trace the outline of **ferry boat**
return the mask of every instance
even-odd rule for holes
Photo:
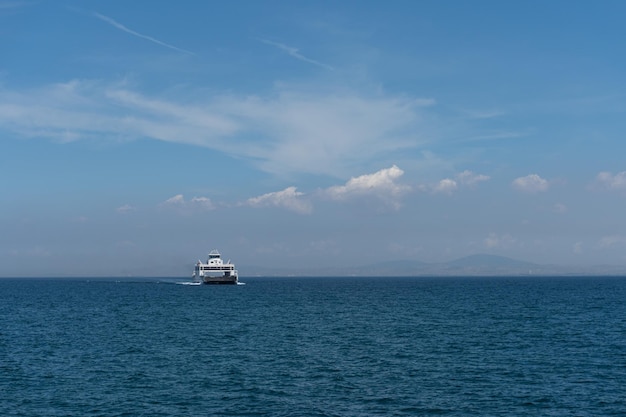
[[[196,263],[192,277],[193,277],[194,281],[206,284],[229,284],[234,285],[238,284],[238,272],[230,261],[224,263],[219,252],[216,250],[212,250],[208,255],[207,263],[202,263],[200,260]]]

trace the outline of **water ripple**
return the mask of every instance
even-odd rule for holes
[[[0,416],[201,416],[212,415],[235,416],[401,416],[405,415],[448,416],[625,415],[624,389],[626,376],[626,280],[617,278],[525,279],[374,279],[336,278],[287,279],[249,278],[245,287],[224,287],[169,285],[150,280],[133,282],[102,280],[0,280]]]

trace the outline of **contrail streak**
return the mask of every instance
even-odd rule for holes
[[[299,49],[285,45],[281,43],[275,42],[265,39],[260,39],[261,42],[271,45],[280,49],[284,51],[293,57],[302,61],[330,70],[334,70],[334,68],[328,65],[312,59],[306,57],[299,53]]]
[[[159,40],[154,38],[137,32],[130,29],[111,18],[96,12],[93,12],[93,15],[103,21],[123,31],[138,37],[152,42],[165,47],[187,54],[195,56],[197,55],[195,53],[172,45]]]

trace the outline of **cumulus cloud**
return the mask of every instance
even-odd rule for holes
[[[381,155],[418,147],[424,143],[428,130],[423,110],[433,102],[415,97],[396,96],[383,93],[367,94],[347,90],[331,93],[279,84],[265,96],[221,94],[192,99],[183,92],[180,100],[145,95],[133,89],[125,82],[109,83],[81,80],[74,80],[25,91],[12,91],[0,88],[0,127],[21,136],[45,138],[63,142],[81,140],[118,140],[150,139],[205,147],[248,160],[264,171],[278,174],[303,173],[343,176],[356,165],[374,160]]]
[[[456,175],[456,177],[458,182],[464,185],[470,186],[474,186],[481,182],[487,181],[491,178],[489,176],[475,173],[469,170],[466,170]]]
[[[305,194],[301,192],[298,192],[296,187],[292,186],[280,191],[272,192],[256,197],[251,198],[246,201],[246,205],[254,207],[281,207],[302,214],[308,214],[312,212],[312,206],[310,202],[301,198]]]
[[[191,204],[196,207],[199,207],[206,210],[210,210],[216,207],[214,205],[212,202],[209,198],[205,197],[193,197],[191,200]]]
[[[353,177],[343,185],[333,186],[325,190],[325,194],[331,198],[337,200],[344,200],[352,197],[370,195],[379,197],[396,199],[410,190],[409,186],[397,183],[397,181],[405,172],[394,164],[392,167],[380,170],[372,174],[365,174],[357,177]]]
[[[176,205],[181,205],[185,204],[185,200],[183,195],[182,194],[178,194],[168,199],[164,202],[161,204],[165,205],[169,205],[173,206]]]
[[[180,212],[185,213],[190,213],[196,211],[205,211],[212,210],[216,207],[209,198],[203,197],[194,197],[190,200],[186,200],[182,194],[179,194],[174,196],[159,204],[159,207],[167,209],[167,208],[174,209]]]
[[[437,184],[433,186],[432,190],[436,193],[443,193],[450,194],[458,188],[458,185],[456,181],[451,179],[441,179]]]
[[[614,175],[609,172],[601,172],[597,174],[596,180],[600,185],[603,188],[611,190],[626,190],[626,171],[622,171]]]
[[[422,191],[436,193],[451,194],[462,186],[470,187],[474,187],[481,182],[487,181],[491,178],[485,175],[473,173],[472,171],[466,170],[455,176],[455,179],[447,178],[441,180],[434,184],[424,185],[417,186]]]
[[[531,174],[524,177],[520,177],[516,179],[511,183],[513,187],[520,191],[531,193],[544,192],[548,190],[549,186],[549,182],[536,174]]]

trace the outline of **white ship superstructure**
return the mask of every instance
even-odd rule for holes
[[[238,284],[238,272],[233,264],[229,261],[224,263],[219,252],[217,250],[213,250],[208,255],[207,263],[204,263],[199,260],[194,267],[193,279],[206,284]]]

